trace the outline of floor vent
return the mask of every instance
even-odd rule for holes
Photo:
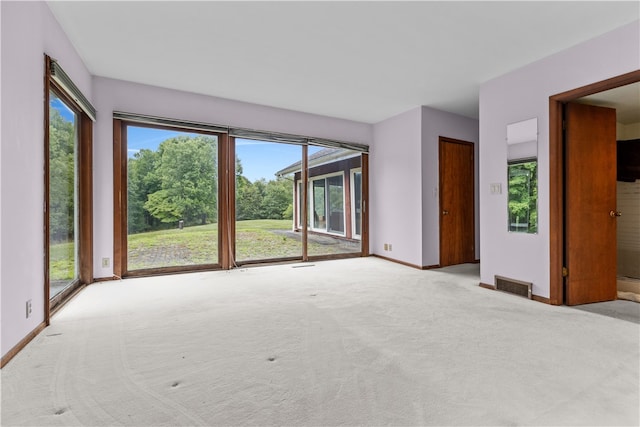
[[[495,286],[496,290],[513,294],[527,298],[532,300],[532,283],[526,282],[495,275]]]

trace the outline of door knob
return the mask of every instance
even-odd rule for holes
[[[622,216],[622,213],[618,211],[615,211],[611,210],[609,214],[611,218],[612,217],[613,218]]]
[[[449,213],[449,211],[447,210],[443,210],[442,214],[444,215],[448,215]]]

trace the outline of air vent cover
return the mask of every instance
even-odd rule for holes
[[[495,275],[495,286],[496,290],[524,297],[532,300],[532,283],[528,282],[521,281],[500,276]]]

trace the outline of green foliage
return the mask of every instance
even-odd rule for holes
[[[158,159],[156,172],[160,181],[160,190],[150,194],[144,208],[163,223],[175,223],[182,219],[185,225],[205,224],[210,220],[217,220],[217,142],[214,138],[203,136],[191,137],[181,136],[166,140],[160,144],[158,151]]]
[[[293,219],[293,186],[292,181],[284,178],[279,178],[267,181],[263,178],[251,183],[246,177],[237,174],[236,179],[236,218],[238,221],[256,219]],[[239,159],[236,161],[237,171],[242,169]]]
[[[180,136],[163,141],[156,151],[144,149],[134,155],[128,162],[128,222],[129,234],[172,227],[182,220],[186,226],[213,222],[217,221],[217,139],[206,136]]]
[[[49,108],[49,193],[50,197],[49,205],[50,242],[62,242],[73,239],[75,226],[75,154],[76,133],[74,123],[64,119],[58,110],[54,108]]]
[[[509,217],[509,231],[525,231],[529,233],[537,233],[537,200],[538,196],[537,173],[537,161],[526,162],[509,165],[509,180],[508,187],[509,199],[508,203]]]
[[[285,211],[290,208],[292,209],[293,185],[291,181],[283,178],[279,178],[275,180],[271,180],[266,183],[264,196],[261,207],[263,219],[292,219],[292,216],[285,218]]]
[[[145,149],[141,150],[128,160],[128,230],[130,234],[176,227],[178,221],[184,221],[184,226],[203,225],[217,221],[217,143],[214,138],[203,136],[180,136],[163,141],[155,151]],[[241,160],[236,157],[236,220],[265,219],[293,219],[293,183],[289,180],[281,178],[268,181],[262,179],[252,182],[244,176]]]
[[[144,207],[147,200],[147,195],[153,194],[161,189],[161,182],[156,170],[159,160],[158,152],[147,149],[143,149],[136,153],[133,158],[128,161],[128,229],[129,233],[136,233],[151,230],[157,228],[162,223],[148,211]]]

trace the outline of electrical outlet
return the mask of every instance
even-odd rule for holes
[[[389,245],[386,243],[384,243],[384,250],[387,251],[389,250]]]
[[[27,300],[26,303],[26,318],[28,318],[31,316],[32,312],[32,302],[31,300]]]
[[[392,251],[392,244],[388,244],[388,250],[391,251]]]
[[[102,258],[102,268],[108,268],[110,265],[110,258],[106,257],[104,258]]]

